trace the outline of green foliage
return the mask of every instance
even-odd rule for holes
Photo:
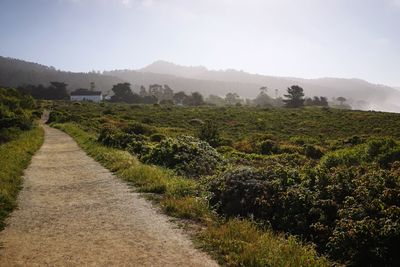
[[[279,151],[279,147],[277,143],[271,140],[265,140],[261,142],[259,146],[260,146],[260,153],[264,155],[266,155],[277,154]]]
[[[169,168],[174,169],[178,174],[193,177],[198,177],[202,175],[212,175],[222,163],[223,159],[215,149],[205,142],[190,136],[181,136],[176,138],[167,138],[159,143],[146,155],[142,158],[145,162],[158,165]]]
[[[271,230],[262,231],[253,222],[246,220],[233,219],[221,224],[213,224],[209,225],[202,235],[202,243],[204,247],[218,256],[221,263],[226,263],[227,266],[250,266],[254,267],[275,266],[289,266],[293,267],[302,266],[333,266],[328,260],[322,257],[319,257],[312,246],[303,244],[293,237],[285,238],[284,236],[274,234]]]
[[[198,135],[199,139],[204,141],[208,143],[213,147],[217,147],[221,144],[221,139],[219,129],[216,123],[212,121],[206,121],[206,123],[201,126],[199,130]]]
[[[330,169],[321,167],[317,169],[307,168],[299,171],[289,168],[274,165],[265,169],[243,168],[228,170],[211,181],[208,188],[211,193],[210,202],[221,215],[232,216],[250,217],[270,226],[274,229],[298,235],[317,244],[318,250],[327,254],[334,259],[350,265],[361,266],[369,265],[378,266],[399,265],[400,259],[395,251],[400,245],[399,233],[400,207],[400,197],[399,163],[393,163],[392,170],[381,170],[378,166],[372,167],[342,166]]]
[[[163,134],[157,133],[153,134],[150,137],[150,141],[155,142],[160,142],[166,138],[167,137]]]
[[[114,125],[110,124],[106,124],[101,127],[100,132],[98,139],[99,142],[107,146],[118,148],[126,149],[135,154],[143,154],[148,150],[146,140],[147,142],[147,137],[143,134],[149,134],[153,132],[150,128],[139,123],[131,123],[126,126],[122,126],[118,127]]]
[[[202,229],[198,235],[198,239],[204,249],[211,251],[219,258],[221,262],[233,266],[264,266],[268,265],[275,266],[279,265],[286,266],[327,266],[331,264],[324,258],[319,257],[312,246],[303,244],[292,237],[286,238],[282,235],[276,235],[268,230],[262,230],[253,223],[247,220],[233,220],[223,224],[219,224],[207,205],[207,200],[201,197],[201,186],[197,181],[177,176],[169,170],[155,166],[150,166],[139,163],[132,155],[127,152],[103,146],[97,142],[93,135],[88,134],[73,124],[56,124],[55,126],[65,131],[73,136],[80,146],[84,148],[86,152],[112,171],[116,172],[116,175],[138,187],[139,191],[161,194],[165,196],[160,203],[164,211],[173,216],[197,221],[203,223]]]
[[[10,141],[12,138],[18,136],[15,134],[15,129],[18,129],[22,131],[29,130],[33,127],[34,118],[32,115],[32,111],[35,107],[35,103],[33,99],[29,96],[23,95],[14,89],[8,88],[0,88],[0,143]]]
[[[303,107],[305,101],[304,96],[303,88],[302,88],[299,86],[295,85],[290,87],[287,89],[288,94],[284,96],[288,99],[284,99],[283,102],[285,103],[286,107],[293,108]]]
[[[32,156],[41,145],[43,141],[43,130],[40,128],[33,128],[32,130],[23,132],[14,140],[0,146],[0,169],[1,167],[0,176],[0,229],[4,228],[4,220],[9,213],[16,207],[16,201],[17,195],[22,183],[22,175],[24,170],[28,165]]]
[[[19,87],[18,90],[23,93],[26,94],[30,95],[36,99],[58,100],[65,100],[69,99],[69,95],[67,91],[67,84],[62,82],[50,82],[50,86],[46,87],[40,84],[41,85],[28,85]]]
[[[301,181],[300,176],[298,171],[275,165],[265,169],[243,168],[236,168],[225,172],[210,183],[209,190],[212,194],[210,199],[210,203],[215,206],[218,212],[230,216],[253,217],[257,219],[261,219],[272,226],[274,229],[285,230],[297,234],[307,231],[307,217],[305,216],[311,207],[311,196],[306,188],[300,187]]]
[[[143,140],[126,143],[124,150],[134,151],[143,161],[163,166],[189,177],[199,177],[204,179],[173,178],[177,173],[159,167],[140,164],[129,167],[112,158],[114,153],[96,152],[109,155],[104,161],[116,162],[110,169],[123,168],[126,179],[137,185],[141,191],[157,193],[167,197],[160,201],[165,211],[174,216],[192,219],[202,223],[215,219],[202,209],[206,196],[222,217],[233,217],[254,218],[259,225],[268,226],[274,231],[297,235],[302,239],[314,243],[317,251],[343,264],[358,266],[387,266],[400,265],[395,248],[399,247],[398,232],[400,159],[399,155],[400,115],[391,113],[351,111],[308,107],[303,109],[263,109],[244,107],[175,107],[106,104],[102,106],[94,104],[75,106],[64,103],[56,103],[55,110],[82,117],[78,125],[93,136],[99,134],[103,125],[110,124],[115,126],[117,131],[124,133],[123,128],[131,122],[138,121],[150,124],[150,128],[163,135],[163,140],[150,137],[156,133],[139,134]],[[266,255],[271,243],[255,241],[246,243],[246,249],[237,248],[236,241],[228,238],[223,241],[224,224],[217,224],[207,244],[209,249],[216,249],[223,261],[236,265],[253,262],[255,254],[260,259]],[[218,152],[224,155],[224,160],[217,164],[206,164],[208,172],[203,173],[203,162],[211,158],[198,147],[199,140],[185,141],[179,140],[181,135],[196,135],[200,126],[209,120],[217,122],[220,140]],[[216,174],[212,177],[200,177],[212,173]],[[256,228],[260,235],[266,232]],[[108,109],[107,116],[102,115]]]
[[[330,168],[340,166],[350,166],[370,164],[373,163],[378,165],[383,168],[389,168],[392,163],[400,160],[400,146],[395,140],[388,138],[373,138],[365,143],[354,147],[342,149],[337,151],[331,152],[326,155],[321,159],[320,164],[323,167]]]

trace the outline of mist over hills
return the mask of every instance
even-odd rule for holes
[[[112,85],[124,81],[118,78],[97,73],[77,73],[58,70],[56,68],[12,58],[2,57],[0,55],[0,85],[4,86],[13,87],[29,84],[37,85],[41,84],[46,85],[53,81],[58,81],[68,83],[68,89],[71,91],[78,88],[88,88],[90,83],[91,82],[95,82],[98,88],[105,92],[111,89]]]
[[[230,92],[234,92],[245,98],[254,98],[259,92],[259,87],[268,86],[270,96],[275,96],[275,90],[278,89],[278,96],[285,94],[287,87],[297,84],[304,88],[306,96],[325,96],[329,98],[342,96],[348,99],[349,103],[356,109],[389,111],[400,112],[400,91],[391,87],[373,84],[363,80],[357,79],[328,78],[312,79],[306,79],[287,77],[278,77],[247,73],[243,71],[231,70],[209,70],[203,66],[186,67],[163,61],[157,61],[139,70],[117,70],[100,72],[80,73],[68,72],[35,63],[0,56],[0,85],[15,87],[25,84],[47,84],[51,81],[67,82],[69,91],[78,88],[88,88],[91,81],[95,83],[98,90],[108,93],[114,84],[128,81],[136,92],[141,85],[148,86],[152,84],[168,84],[175,92],[179,91],[192,92],[197,91],[205,95],[213,94],[222,96]]]
[[[158,61],[138,71],[145,73],[149,72],[179,76],[187,78],[204,80],[209,81],[219,81],[228,82],[235,85],[236,90],[235,92],[244,97],[248,97],[253,98],[258,93],[258,89],[262,86],[266,86],[270,89],[270,93],[273,97],[275,89],[279,89],[278,93],[281,97],[285,93],[286,88],[294,84],[298,84],[304,88],[306,96],[325,96],[329,98],[341,96],[346,97],[356,108],[365,109],[371,109],[400,112],[400,107],[396,104],[400,102],[400,91],[388,86],[373,84],[363,80],[359,79],[327,78],[313,79],[307,79],[288,77],[278,77],[247,73],[243,71],[229,70],[219,70],[221,71],[208,70],[203,67],[186,67],[163,61]]]

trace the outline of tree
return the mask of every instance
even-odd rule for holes
[[[149,86],[149,93],[157,98],[158,102],[162,100],[163,92],[163,87],[161,85],[157,84],[154,84]]]
[[[207,99],[205,100],[207,104],[209,104],[217,106],[224,106],[226,104],[225,100],[221,97],[217,95],[209,95]]]
[[[144,97],[143,96],[142,102],[145,104],[154,104],[158,103],[158,99],[153,95],[148,95]]]
[[[120,83],[118,84],[113,86],[112,90],[114,93],[114,95],[110,98],[111,102],[121,102],[132,103],[134,99],[134,95],[130,87],[131,86],[130,83]]]
[[[241,102],[241,100],[238,94],[234,93],[228,93],[225,98],[226,103],[229,105],[234,105]]]
[[[259,89],[260,90],[260,94],[267,94],[268,90],[268,87],[264,86]]]
[[[314,104],[314,102],[312,98],[309,97],[305,98],[305,100],[304,105],[307,106],[313,106]]]
[[[336,100],[340,102],[340,106],[341,104],[343,107],[344,103],[345,101],[346,103],[347,99],[341,96],[342,97],[338,97]]]
[[[287,107],[292,108],[296,108],[304,106],[304,100],[305,102],[303,88],[299,87],[301,86],[293,85],[287,89],[288,94],[287,95],[283,95],[288,99],[285,99],[283,100],[286,106]]]
[[[94,91],[96,87],[95,82],[91,82],[90,85],[90,91]]]
[[[162,100],[172,100],[174,95],[174,93],[172,89],[167,85],[165,83],[163,91]]]
[[[321,95],[320,100],[320,102],[321,106],[326,107],[330,106],[329,105],[327,97],[322,97]]]
[[[59,100],[63,100],[68,99],[69,95],[67,91],[67,84],[63,82],[51,82],[49,87],[48,88],[48,97],[49,95],[50,99]]]
[[[142,85],[140,88],[139,95],[142,97],[144,97],[148,95],[148,94],[145,87]]]
[[[194,92],[188,97],[186,99],[184,103],[185,105],[194,106],[199,106],[204,104],[204,100],[202,95],[198,92]]]
[[[179,105],[183,105],[186,100],[188,97],[185,92],[181,91],[176,93],[175,93],[173,97],[173,99],[174,103]]]
[[[253,101],[255,105],[262,107],[272,107],[274,102],[274,100],[268,95],[262,91],[261,91],[254,101]]]

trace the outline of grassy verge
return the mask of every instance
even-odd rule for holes
[[[271,231],[260,229],[253,221],[234,219],[226,221],[219,218],[213,214],[202,195],[201,185],[195,181],[174,175],[171,171],[159,167],[142,164],[128,152],[106,147],[98,143],[93,135],[87,133],[74,124],[68,123],[64,124],[57,124],[53,126],[71,135],[84,150],[91,156],[122,179],[136,186],[139,191],[159,194],[161,199],[159,203],[166,213],[175,217],[193,220],[203,227],[196,233],[196,238],[204,249],[210,252],[221,264],[229,266],[332,266],[330,262],[323,257],[318,256],[313,247],[302,243],[293,237],[286,238]]]
[[[34,153],[39,149],[43,142],[43,128],[37,127],[29,131],[21,133],[16,140],[0,145],[0,224],[0,229],[4,229],[4,220],[11,211],[15,208],[17,195],[22,183],[22,175],[24,170],[28,165]]]

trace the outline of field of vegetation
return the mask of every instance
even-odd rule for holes
[[[276,108],[266,109],[247,107],[181,107],[165,105],[144,105],[76,103],[58,102],[49,104],[52,110],[49,122],[73,136],[87,152],[122,178],[136,185],[140,191],[158,194],[161,206],[170,215],[195,221],[202,225],[197,237],[204,248],[214,252],[221,262],[231,266],[326,266],[334,263],[352,266],[395,266],[400,264],[400,256],[397,252],[400,242],[400,114],[339,110],[328,108]]]
[[[40,112],[37,111],[37,107],[32,97],[22,95],[13,89],[0,88],[0,229],[4,228],[4,220],[9,213],[15,208],[17,195],[22,183],[21,177],[24,170],[27,167],[34,152],[39,149],[43,141],[43,132],[41,128],[37,127],[35,120],[40,116]]]

